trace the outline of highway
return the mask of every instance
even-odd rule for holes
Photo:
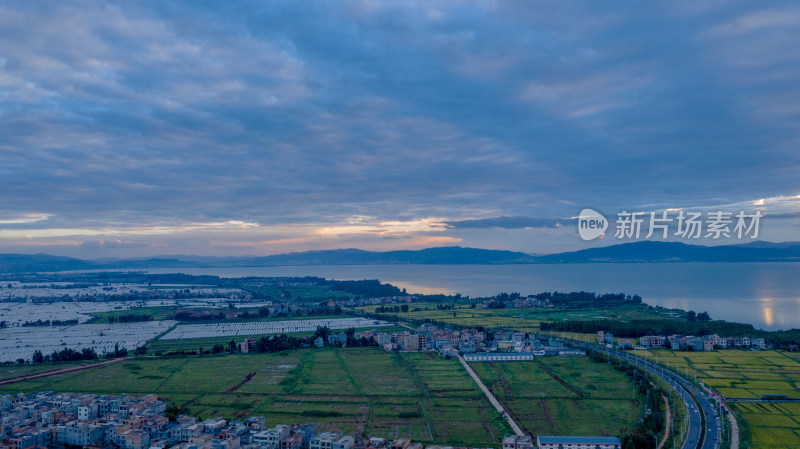
[[[688,412],[687,427],[682,449],[718,449],[721,430],[713,401],[704,392],[693,385],[686,379],[661,366],[626,353],[614,351],[600,346],[584,343],[579,344],[620,358],[638,366],[660,377],[675,389],[682,399]],[[705,430],[703,424],[703,418],[706,424]],[[682,425],[676,421],[675,426]],[[688,392],[692,390],[693,396]]]

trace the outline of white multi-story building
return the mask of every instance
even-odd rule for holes
[[[97,444],[103,441],[106,426],[90,423],[71,422],[65,425],[58,425],[56,431],[56,442],[68,445],[84,446]]]
[[[532,438],[526,435],[521,436],[517,435],[505,435],[502,442],[502,449],[533,449]]]
[[[97,419],[98,417],[99,405],[95,402],[87,404],[78,407],[77,411],[78,419],[82,421]]]
[[[465,360],[469,362],[481,362],[504,361],[533,361],[533,354],[529,352],[516,352],[514,353],[470,353],[464,355]]]
[[[271,429],[264,430],[253,435],[252,440],[254,444],[264,445],[272,449],[276,449],[280,447],[280,442],[290,434],[291,428],[286,425],[278,425]]]
[[[585,437],[563,436],[538,436],[537,441],[538,449],[621,449],[621,441],[615,437]]]
[[[333,442],[341,437],[341,434],[337,433],[326,432],[315,435],[317,436],[310,439],[309,445],[309,449],[332,449]]]
[[[346,436],[342,436],[331,443],[331,449],[352,449],[355,443],[354,437],[347,435]]]

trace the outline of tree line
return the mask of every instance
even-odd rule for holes
[[[399,313],[403,312],[404,313],[409,311],[409,305],[404,304],[399,306],[380,306],[375,309],[375,313]]]
[[[326,326],[317,328],[314,335],[306,337],[295,337],[285,334],[276,335],[269,337],[263,336],[255,341],[254,347],[249,348],[248,352],[263,353],[268,353],[279,352],[293,349],[313,347],[316,338],[321,338],[327,343],[328,336],[331,335],[331,330]],[[208,349],[199,346],[198,351],[190,350],[184,350],[170,351],[163,355],[171,356],[184,355],[218,354],[226,352],[231,353],[241,352],[239,346],[235,340],[230,340],[227,345],[217,344]],[[374,338],[355,337],[356,332],[354,328],[349,328],[345,331],[346,339],[346,345],[350,347],[369,346],[374,346],[377,344]],[[155,355],[160,356],[162,352],[156,352]]]
[[[621,293],[613,293],[599,294],[584,291],[567,293],[554,291],[555,292],[545,292],[533,295],[535,299],[544,300],[549,300],[551,304],[558,305],[568,306],[572,308],[583,308],[599,306],[628,305],[637,305],[642,304],[642,299],[638,294],[628,295]]]
[[[62,326],[75,325],[79,323],[79,319],[61,320],[43,320],[39,319],[35,321],[27,321],[22,323],[21,326],[24,327],[54,326]]]
[[[107,321],[110,323],[122,323],[141,322],[150,321],[154,320],[153,316],[145,314],[140,315],[134,314],[129,315],[109,316]]]
[[[48,355],[44,355],[41,350],[34,351],[32,358],[32,363],[62,362],[67,361],[83,361],[96,360],[100,357],[93,348],[84,348],[80,351],[69,348],[65,348],[58,351],[53,351],[53,353]],[[104,353],[103,357],[110,358],[125,357],[128,351],[124,348],[120,348],[117,343],[113,352]],[[16,361],[21,364],[25,362],[23,358]]]

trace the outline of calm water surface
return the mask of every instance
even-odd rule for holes
[[[154,273],[182,272],[189,274],[207,274],[228,277],[253,276],[316,276],[341,280],[376,279],[402,287],[413,293],[460,293],[471,296],[490,296],[502,291],[529,294],[545,291],[584,291],[638,293],[648,304],[697,311],[707,311],[713,318],[750,323],[760,328],[771,329],[800,328],[800,263],[676,263],[672,264],[557,264],[549,265],[388,265],[308,266],[178,269],[152,269],[147,271]]]

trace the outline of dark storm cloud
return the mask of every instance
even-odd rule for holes
[[[0,200],[8,213],[51,213],[50,223],[91,226],[164,225],[217,220],[244,220],[262,223],[329,222],[358,214],[390,219],[432,216],[449,218],[453,227],[466,225],[458,217],[545,213],[549,216],[570,216],[583,204],[611,210],[639,205],[714,204],[798,193],[800,94],[800,9],[793,3],[678,2],[637,4],[494,2],[25,2],[0,6]]]

